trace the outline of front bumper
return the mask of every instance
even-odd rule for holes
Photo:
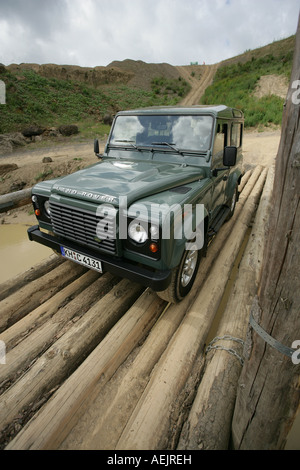
[[[125,261],[120,258],[114,258],[103,255],[95,251],[77,244],[70,241],[61,241],[54,236],[40,231],[39,225],[35,225],[28,229],[28,236],[30,241],[35,241],[55,250],[59,253],[61,253],[60,247],[63,246],[68,249],[76,251],[83,255],[89,256],[101,262],[102,266],[103,272],[109,272],[120,277],[129,279],[134,282],[138,283],[155,291],[161,291],[166,289],[170,282],[171,274],[171,270],[159,271],[155,271],[153,272],[147,269]]]

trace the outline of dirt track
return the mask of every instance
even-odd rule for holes
[[[191,66],[182,66],[177,67],[182,76],[192,85],[192,89],[190,93],[182,100],[181,104],[185,106],[190,106],[198,104],[202,95],[204,94],[205,90],[212,82],[215,74],[218,67],[218,63],[213,65]],[[199,78],[196,78],[198,74],[200,74]],[[195,73],[192,75],[193,71]]]

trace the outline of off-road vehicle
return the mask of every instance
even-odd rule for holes
[[[32,201],[39,224],[28,229],[29,238],[50,247],[69,259],[100,272],[108,271],[151,288],[168,301],[177,302],[186,296],[193,284],[201,257],[205,255],[210,238],[215,235],[223,223],[232,216],[238,196],[238,187],[242,174],[242,154],[243,114],[240,110],[220,105],[216,106],[166,107],[121,111],[115,116],[103,154],[99,155],[99,145],[96,139],[94,150],[99,160],[93,165],[62,178],[45,181],[35,185],[32,191]]]

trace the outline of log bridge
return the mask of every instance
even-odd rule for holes
[[[243,357],[243,344],[246,339],[251,303],[257,291],[270,210],[274,170],[257,166],[245,174],[240,185],[240,196],[234,216],[220,230],[209,246],[207,256],[203,259],[193,288],[189,296],[177,305],[168,304],[149,289],[106,273],[101,275],[54,255],[47,260],[0,286],[0,344],[5,351],[0,368],[0,446],[5,450],[46,449],[140,449],[230,449],[231,422]]]

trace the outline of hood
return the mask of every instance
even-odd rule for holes
[[[106,160],[67,176],[59,179],[53,186],[52,191],[57,194],[69,195],[73,197],[86,200],[111,203],[117,206],[119,201],[119,196],[126,196],[128,205],[141,198],[167,190],[178,186],[196,181],[204,177],[204,171],[197,167],[185,166],[176,164],[147,161],[113,160],[109,161]]]

